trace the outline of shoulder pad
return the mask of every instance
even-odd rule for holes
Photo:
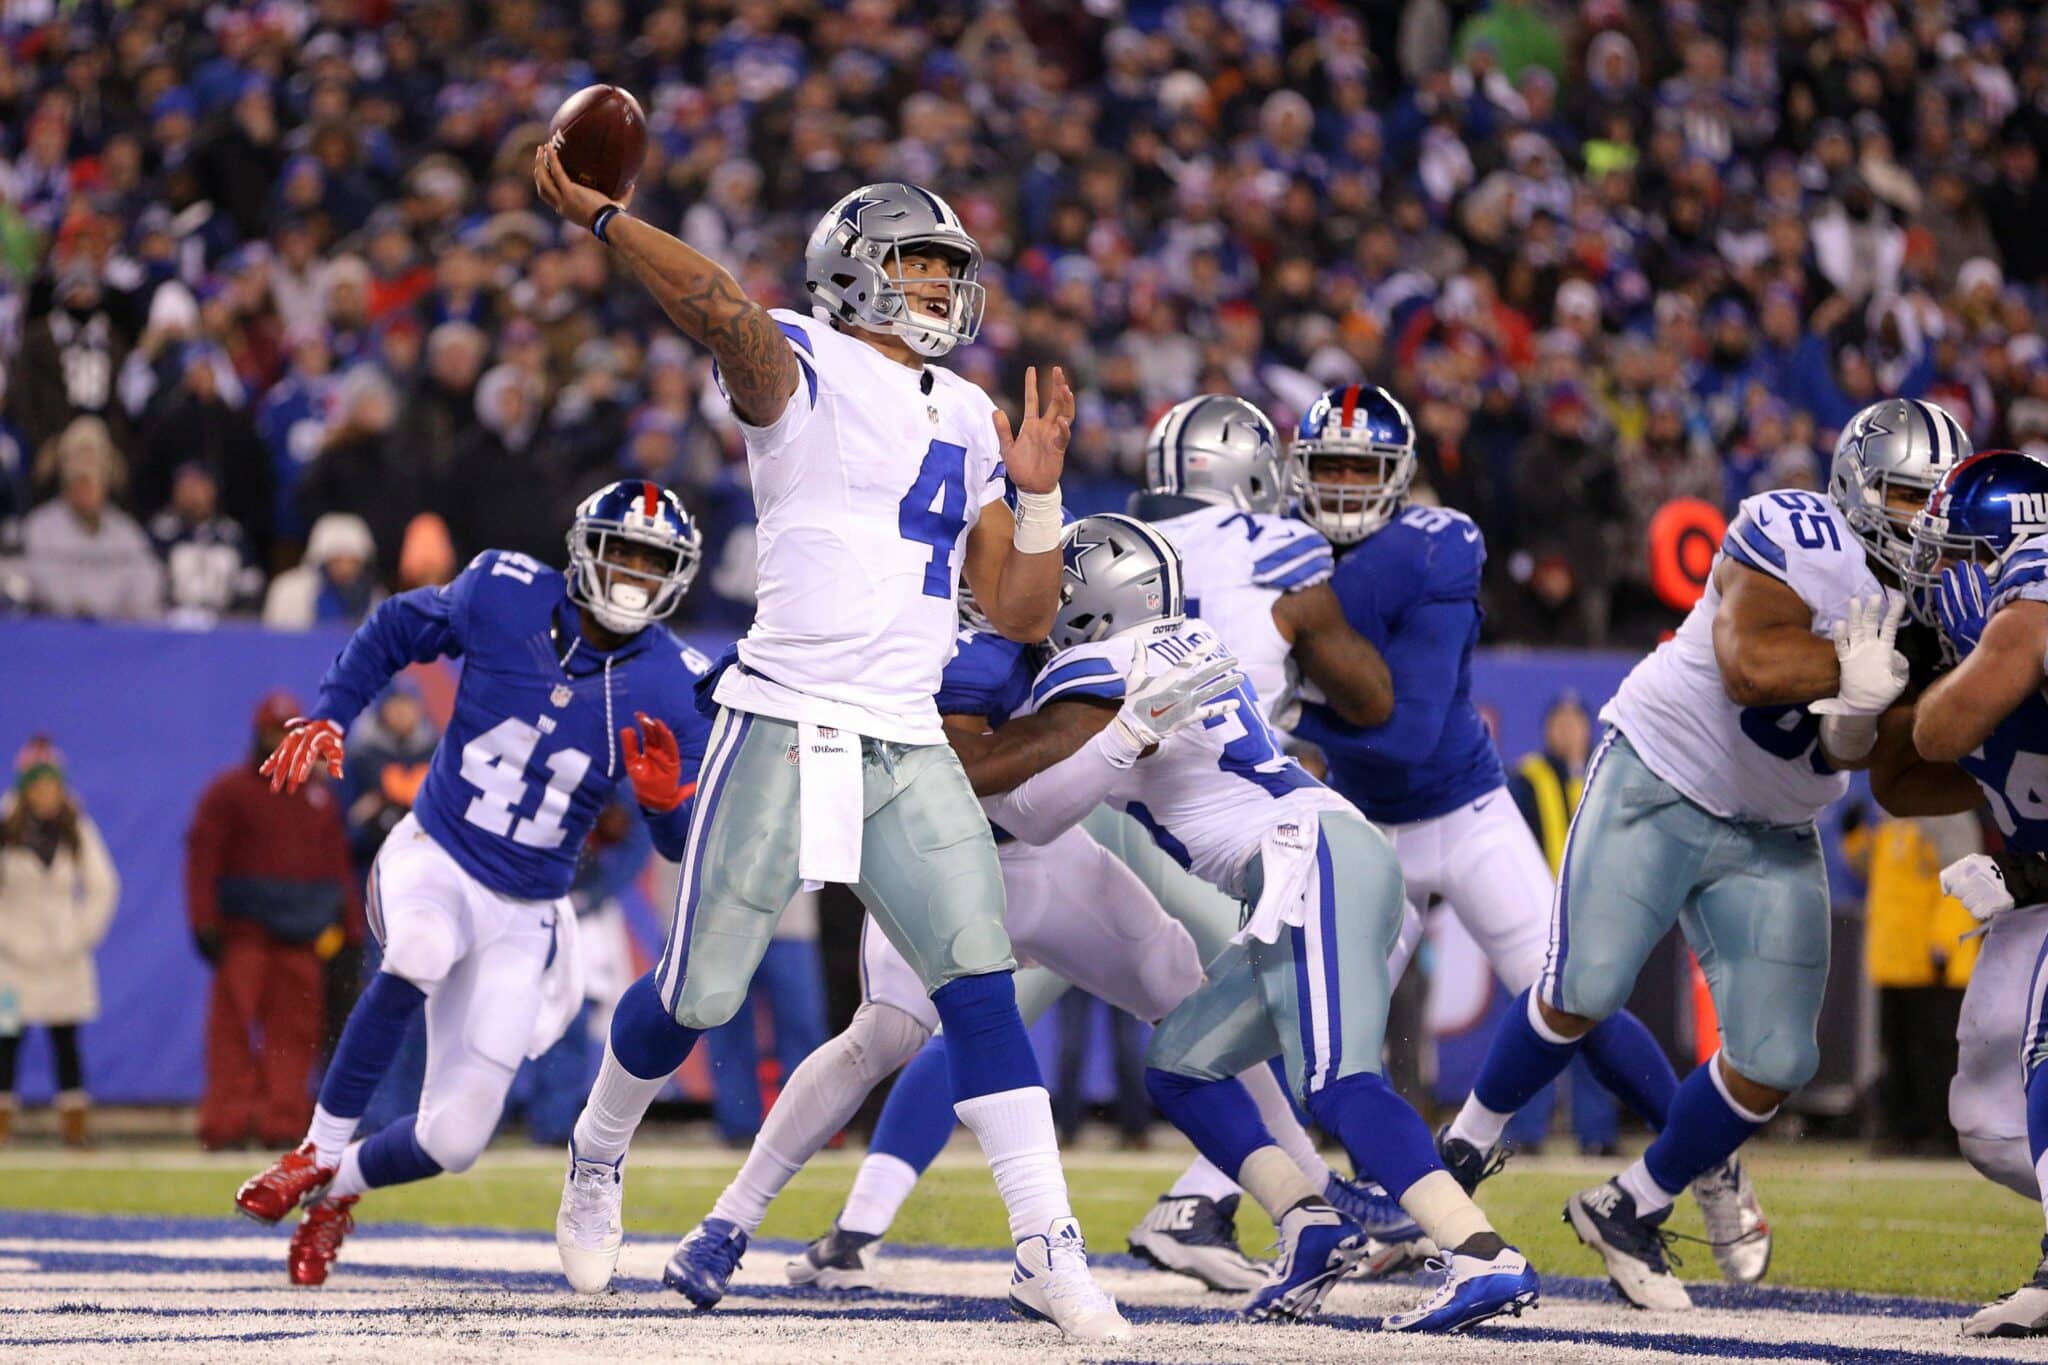
[[[1031,698],[1036,708],[1060,699],[1081,696],[1120,701],[1125,695],[1125,671],[1131,657],[1131,642],[1126,639],[1073,647],[1059,652],[1047,663],[1033,683]]]
[[[1830,500],[1817,493],[1800,490],[1778,490],[1744,499],[1724,538],[1722,550],[1731,559],[1791,586],[1820,616],[1867,586],[1863,580],[1870,577],[1864,550]]]

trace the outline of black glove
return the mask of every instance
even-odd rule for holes
[[[1992,856],[2005,881],[2016,906],[2025,907],[2048,903],[2048,856],[2034,853],[2023,853],[2007,849]]]
[[[218,967],[222,950],[221,936],[218,930],[194,930],[193,938],[196,951],[211,966]]]

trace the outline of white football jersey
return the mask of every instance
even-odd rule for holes
[[[1819,721],[1802,704],[1743,708],[1727,696],[1714,652],[1712,630],[1721,595],[1711,582],[1675,635],[1633,669],[1600,717],[1622,730],[1650,769],[1704,809],[1726,818],[1780,825],[1804,824],[1848,790],[1849,778],[1826,765],[1819,746]],[[1832,502],[1817,493],[1788,490],[1755,495],[1742,503],[1724,538],[1721,556],[1779,580],[1791,587],[1812,610],[1812,630],[1825,639],[1846,618],[1853,600],[1888,593],[1870,568],[1865,552]]]
[[[956,641],[955,599],[964,539],[985,505],[1004,495],[1004,472],[992,423],[993,403],[977,386],[940,367],[911,368],[820,322],[780,308],[771,314],[790,340],[802,375],[782,415],[767,428],[743,425],[757,517],[757,613],[748,634],[737,643],[741,667],[727,668],[714,695],[720,703],[758,714],[831,725],[885,740],[919,744],[944,742],[934,697]]]
[[[1284,689],[1289,646],[1272,621],[1273,603],[1286,592],[1327,580],[1334,570],[1334,555],[1324,536],[1298,519],[1216,505],[1208,505],[1153,523],[1182,555],[1188,616],[1201,618],[1219,634],[1239,662],[1265,707],[1271,707]]]
[[[1322,810],[1348,810],[1350,804],[1321,784],[1280,748],[1250,684],[1239,684],[1237,712],[1177,732],[1119,776],[1103,800],[1131,815],[1164,851],[1192,873],[1231,894],[1241,894],[1241,871],[1278,821],[1301,818]],[[1148,650],[1147,672],[1159,672],[1219,638],[1205,622],[1190,617],[1175,625],[1135,630],[1106,641],[1063,649],[1044,666],[1033,686],[1032,711],[1063,698],[1088,697],[1120,701],[1139,650]]]

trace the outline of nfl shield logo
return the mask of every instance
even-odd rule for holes
[[[928,419],[932,424],[936,424],[940,421],[938,409],[934,406],[928,405],[927,410]]]
[[[552,705],[558,708],[566,707],[572,699],[572,691],[567,685],[559,684],[554,687],[551,696]]]
[[[1155,588],[1148,588],[1145,595],[1147,609],[1158,610],[1162,604],[1161,593]]]

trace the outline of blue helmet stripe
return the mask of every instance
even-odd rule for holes
[[[942,204],[929,192],[919,186],[905,182],[905,187],[918,195],[925,200],[931,209],[936,223],[942,226],[948,226],[948,213]]]
[[[1915,400],[1909,400],[1908,406],[1915,412],[1927,429],[1927,434],[1931,453],[1936,464],[1944,463],[1942,434],[1929,409],[1929,405]]]

